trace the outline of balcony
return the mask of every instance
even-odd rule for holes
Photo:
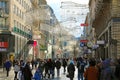
[[[0,25],[0,30],[4,30],[2,31],[6,30],[9,30],[9,26],[7,25]]]
[[[96,2],[95,15],[98,15],[103,5],[103,0],[97,0]]]

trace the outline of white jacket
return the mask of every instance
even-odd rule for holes
[[[19,65],[15,65],[14,67],[14,71],[17,72],[20,70],[20,66]]]
[[[18,80],[22,80],[22,71],[18,71],[17,78]]]

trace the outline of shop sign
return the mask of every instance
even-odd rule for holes
[[[39,40],[40,38],[41,40],[41,35],[33,35],[33,39]]]
[[[0,48],[0,52],[6,52],[8,50],[5,48]]]
[[[34,40],[33,45],[35,48],[37,46],[37,42],[38,41]]]
[[[105,44],[105,41],[103,40],[99,41],[97,41],[98,46],[100,44]]]
[[[98,45],[92,45],[94,46],[91,48],[96,49],[100,46]]]
[[[87,40],[80,40],[80,42],[87,43],[89,41]]]
[[[0,42],[0,47],[4,48],[8,48],[8,42]]]
[[[86,23],[81,23],[80,27],[81,26],[85,26],[84,27],[86,26],[87,28],[88,24]]]

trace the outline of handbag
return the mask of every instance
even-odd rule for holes
[[[65,76],[69,78],[70,77],[68,73],[67,75]]]

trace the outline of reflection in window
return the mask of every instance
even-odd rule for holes
[[[0,8],[2,9],[7,13],[8,13],[7,6],[7,2],[3,1],[0,1]]]
[[[6,6],[6,2],[2,1],[0,3],[0,8],[5,8]]]

